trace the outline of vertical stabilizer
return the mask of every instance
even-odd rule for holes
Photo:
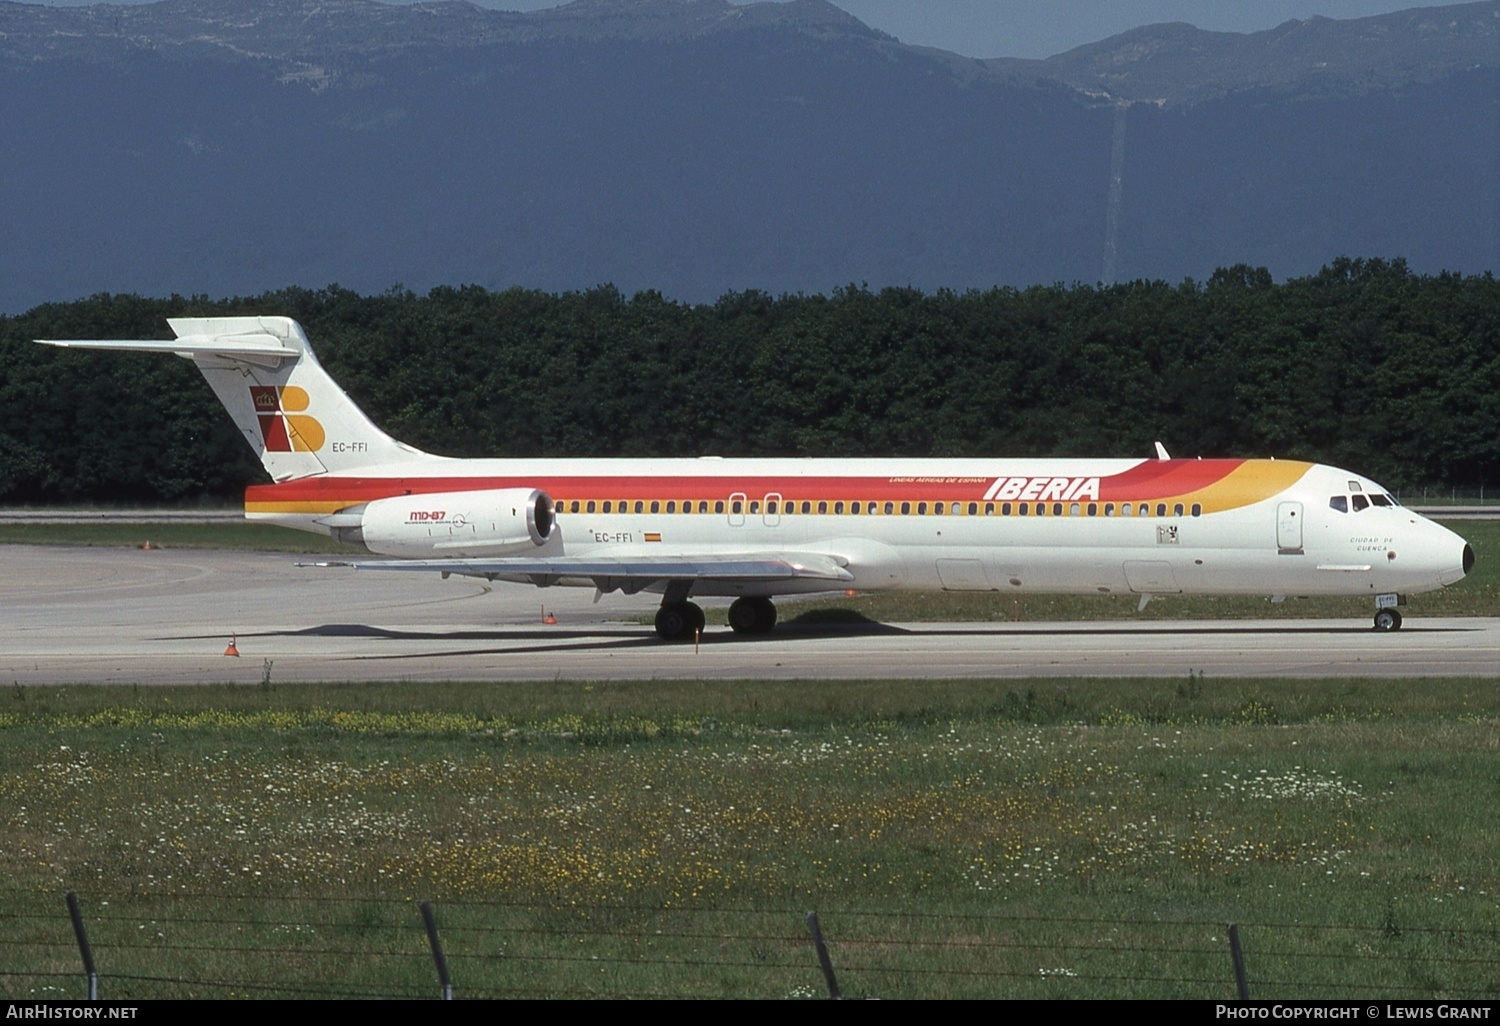
[[[321,367],[299,323],[284,317],[232,317],[228,318],[174,318],[167,321],[178,338],[174,341],[39,340],[51,345],[131,351],[172,352],[194,361],[274,480],[281,481],[318,474],[354,472],[366,467],[436,458],[395,440],[375,426]]]

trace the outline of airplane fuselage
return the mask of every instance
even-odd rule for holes
[[[410,557],[478,558],[495,554],[460,497],[511,489],[538,489],[552,498],[557,528],[532,555],[633,558],[660,554],[729,555],[752,552],[815,553],[831,556],[852,575],[846,586],[866,590],[901,588],[1094,594],[1371,595],[1432,591],[1463,577],[1465,544],[1457,535],[1398,505],[1375,482],[1329,466],[1275,460],[798,460],[678,459],[660,460],[424,460],[371,475],[322,475],[247,490],[248,517],[327,534],[339,512],[391,497],[413,497],[400,528],[405,537],[375,551]],[[826,580],[697,582],[693,595],[766,595],[829,590]],[[595,585],[594,579],[561,577],[544,583]]]

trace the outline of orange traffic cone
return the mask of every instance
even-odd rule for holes
[[[237,636],[232,634],[231,640],[224,653],[225,657],[239,657],[240,654],[237,648],[236,641]]]
[[[143,551],[151,551],[154,547],[148,538],[140,547]]]
[[[558,622],[554,614],[545,610],[543,606],[543,623],[549,625],[556,625]]]

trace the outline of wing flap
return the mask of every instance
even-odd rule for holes
[[[474,558],[362,561],[323,561],[298,565],[322,567],[348,567],[360,570],[438,572],[549,586],[566,579],[591,581],[602,591],[622,590],[631,594],[663,581],[761,582],[815,580],[842,583],[853,581],[853,575],[834,558],[821,554],[748,554],[744,555],[691,555],[630,557]]]

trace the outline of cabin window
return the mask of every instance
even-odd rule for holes
[[[1080,503],[1075,502],[1070,504],[1069,509],[1069,516],[1080,516],[1082,508]]]
[[[1167,515],[1167,507],[1165,503],[1158,503],[1156,507],[1156,516],[1163,517]]]
[[[918,515],[926,515],[928,510],[928,506],[926,502],[919,502],[917,508]]]
[[[1052,510],[1054,516],[1062,516],[1064,508],[1062,503],[1054,503]]]
[[[749,503],[749,514],[758,514],[760,511],[760,500],[751,500]]]
[[[777,511],[777,504],[776,500],[768,500],[766,502],[766,510],[767,514],[775,514]]]
[[[911,514],[911,502],[902,502],[900,506],[900,512],[903,516]]]
[[[635,500],[634,507],[634,513],[639,514],[644,512],[644,504],[643,500]]]
[[[1113,503],[1106,503],[1104,506],[1104,517],[1113,517],[1115,512],[1115,507]]]
[[[698,506],[698,512],[701,514],[707,513],[708,509],[708,502],[705,500],[700,500]]]
[[[724,500],[716,500],[714,504],[714,513],[721,514],[725,512],[725,504]]]
[[[828,513],[828,505],[826,501],[819,501],[817,505],[817,512],[819,515]]]
[[[1121,516],[1130,517],[1133,515],[1133,506],[1129,503],[1123,503],[1121,506]]]
[[[1184,506],[1180,503],[1174,504],[1174,511],[1173,515],[1179,517],[1183,515],[1184,511]]]
[[[1029,503],[1023,502],[1018,504],[1017,509],[1017,515],[1022,516],[1028,515],[1029,509]]]
[[[1001,516],[1008,516],[1012,515],[1012,505],[1008,502],[1002,504],[1001,509]]]
[[[743,503],[739,500],[734,500],[731,506],[731,512],[735,514],[739,514],[743,512]]]
[[[579,500],[571,500],[571,512],[575,513],[579,512],[580,508],[580,504]]]
[[[971,516],[977,515],[978,511],[978,503],[976,502],[969,503],[967,513]],[[992,512],[992,505],[987,505],[986,513]]]
[[[1191,515],[1194,517],[1200,517],[1202,514],[1202,505],[1198,503],[1194,503],[1191,508]]]
[[[607,514],[612,512],[612,504],[610,500],[605,500],[603,503],[602,512]]]
[[[841,500],[834,503],[834,514],[842,514],[844,511],[844,504]]]
[[[1045,516],[1047,511],[1046,505],[1045,503],[1037,502],[1035,509],[1035,515],[1040,516]]]
[[[861,503],[857,501],[851,502],[849,507],[851,515],[857,515],[861,513]]]
[[[1086,510],[1087,515],[1091,517],[1096,516],[1098,512],[1098,503],[1088,503]]]
[[[894,513],[894,502],[887,501],[884,505],[884,515],[890,515]]]
[[[676,505],[675,501],[671,501],[669,500],[666,505],[666,513],[673,514],[676,512]]]
[[[1370,504],[1367,498],[1361,494],[1356,494],[1351,497],[1352,501],[1353,511],[1357,513],[1362,511],[1369,507]]]
[[[586,512],[593,513],[596,511],[596,504],[595,500],[588,500],[586,506]]]
[[[650,512],[655,514],[660,512],[660,500],[652,500],[650,504]],[[637,503],[639,512],[639,502],[638,505]]]

